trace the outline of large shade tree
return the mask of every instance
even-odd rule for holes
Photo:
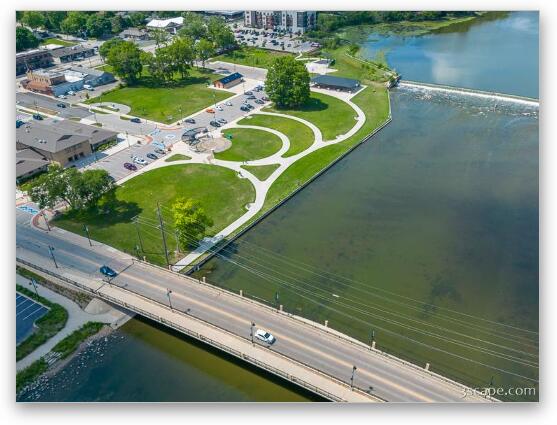
[[[174,225],[178,235],[178,241],[183,250],[189,247],[195,247],[204,236],[207,228],[213,225],[212,219],[206,215],[205,211],[201,207],[198,202],[191,199],[178,198],[172,207]]]
[[[309,86],[310,78],[309,74],[303,62],[295,60],[292,56],[283,56],[275,59],[271,65],[267,74],[265,85],[266,91],[269,97],[275,104],[278,108],[291,108],[301,106],[309,100],[310,94],[310,90]]]
[[[133,83],[137,81],[141,75],[143,67],[141,56],[141,50],[132,42],[123,42],[115,45],[108,51],[106,62],[112,67],[115,74],[124,80],[129,83]]]

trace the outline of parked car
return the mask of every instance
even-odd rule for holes
[[[128,162],[124,163],[124,168],[125,168],[131,171],[136,171],[137,169],[137,168],[134,164],[130,163],[126,163]]]
[[[263,96],[261,99],[266,102],[270,100],[267,96]]]
[[[216,110],[220,111],[224,111],[223,110],[222,106],[218,105],[216,106]]]
[[[153,151],[161,155],[165,155],[166,153],[166,151],[165,150],[160,148],[157,148]]]
[[[94,91],[94,87],[90,85],[87,85],[87,84],[83,86],[84,88],[85,89],[90,91]]]
[[[57,98],[62,99],[66,99],[67,97],[67,96],[62,94],[62,95],[57,96]]]
[[[136,117],[133,118],[132,119],[131,117],[130,122],[137,123],[141,123],[141,119],[140,119]]]
[[[240,110],[246,112],[250,111],[250,107],[249,109],[246,105],[242,105],[240,108]]]
[[[231,107],[229,106],[233,106],[232,102],[228,101],[227,102],[226,100],[225,105]]]
[[[221,127],[221,126],[217,121],[213,120],[211,122],[210,120],[210,125],[214,127]]]
[[[264,101],[260,99],[256,99],[254,102],[258,104],[264,104]]]
[[[71,90],[66,93],[69,95],[75,95],[75,92]]]
[[[112,278],[117,276],[117,274],[114,270],[109,267],[105,265],[104,265],[100,267],[100,273],[101,273],[106,276]]]
[[[147,165],[148,163],[147,161],[140,157],[134,157],[133,160],[136,163],[140,165]]]
[[[247,98],[247,99],[252,100],[256,99],[256,96],[252,95],[249,95]]]
[[[158,158],[155,154],[151,153],[149,153],[145,155],[147,156],[147,157],[153,160],[159,159]]]
[[[21,120],[17,120],[16,118],[16,128],[17,128],[21,127],[24,123],[25,122]]]
[[[273,335],[266,331],[261,329],[258,329],[255,334],[256,338],[257,338],[262,341],[269,344],[273,344],[276,340],[276,339]]]
[[[66,104],[62,103],[57,103],[57,104],[56,106],[60,108],[66,108]]]
[[[228,122],[227,120],[223,118],[219,118],[217,121],[222,124],[226,124]]]
[[[216,111],[212,108],[208,108],[205,110],[207,113],[211,113],[214,114],[215,112]]]
[[[196,119],[190,118],[186,119],[183,121],[186,123],[195,124],[196,121],[194,120]]]
[[[32,118],[33,117],[36,120],[43,120],[43,117],[39,114],[33,114]]]
[[[252,91],[251,91],[246,91],[244,94],[249,96],[254,94],[253,93]]]

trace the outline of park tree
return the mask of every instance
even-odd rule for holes
[[[173,42],[167,48],[171,59],[173,63],[173,67],[175,71],[180,73],[182,79],[187,77],[189,68],[191,67],[195,58],[195,53],[193,40],[188,37],[176,37]]]
[[[39,45],[39,41],[28,28],[24,27],[16,27],[16,51],[18,52],[27,49],[36,47]]]
[[[57,165],[52,165],[47,172],[36,179],[32,184],[28,192],[31,199],[35,202],[42,208],[54,208],[59,202],[63,201],[67,203],[70,209],[78,211],[90,208],[96,206],[103,195],[113,188],[113,182],[108,173],[104,170],[88,170],[81,172],[74,168],[64,169]]]
[[[156,29],[151,32],[151,36],[152,36],[155,42],[157,48],[161,46],[162,45],[166,45],[169,40],[169,33],[162,29]]]
[[[72,11],[67,14],[65,19],[60,23],[60,30],[65,33],[68,34],[76,35],[80,34],[86,30],[88,16],[86,13],[78,11]]]
[[[310,77],[308,72],[303,62],[295,60],[292,56],[282,56],[275,59],[272,63],[267,74],[265,85],[266,91],[269,97],[275,104],[278,108],[288,108],[297,107],[307,102],[310,96],[310,91],[309,87]]]
[[[42,12],[36,11],[24,11],[20,21],[25,25],[33,29],[36,29],[45,26],[46,21],[45,17]]]
[[[125,41],[114,46],[109,50],[106,61],[113,69],[114,73],[128,83],[133,83],[137,81],[141,75],[143,67],[141,56],[141,50],[132,42],[127,42]]]
[[[130,21],[131,25],[136,26],[140,26],[144,25],[147,15],[143,12],[137,11],[139,12],[134,12],[130,14]]]
[[[59,31],[61,23],[67,16],[67,12],[63,11],[46,11],[48,12],[43,12],[45,17],[45,26],[50,30]]]
[[[118,34],[122,31],[127,28],[131,25],[131,22],[129,18],[127,19],[123,17],[120,15],[116,15],[110,18],[111,32],[114,34]]]
[[[234,35],[232,31],[223,19],[219,17],[211,17],[207,22],[207,38],[211,40],[216,48],[226,50],[234,46],[236,43]]]
[[[169,47],[157,48],[154,54],[143,55],[143,61],[148,66],[150,75],[156,80],[160,82],[171,81],[176,69],[172,55]]]
[[[103,12],[92,14],[88,16],[86,23],[86,28],[88,36],[99,38],[105,34],[111,32],[111,23],[109,19],[105,15]]]
[[[207,228],[213,226],[213,221],[206,214],[204,210],[200,207],[199,203],[191,199],[180,198],[173,204],[172,209],[175,228],[178,234],[178,238],[181,248],[185,250],[190,247],[195,247],[204,236]]]
[[[195,40],[207,37],[207,28],[205,22],[203,18],[200,14],[193,12],[185,12],[181,15],[184,19],[183,28],[179,32],[179,36],[189,37]]]
[[[206,39],[202,39],[198,41],[195,47],[196,56],[198,60],[202,61],[202,67],[205,68],[205,61],[211,57],[215,54],[215,49],[213,44],[210,40]]]
[[[103,58],[101,59],[106,60],[107,57],[109,52],[113,47],[122,43],[125,41],[119,38],[111,38],[103,43],[99,48],[99,55]]]

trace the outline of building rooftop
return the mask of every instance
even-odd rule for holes
[[[62,47],[50,51],[53,57],[61,57],[70,55],[75,54],[77,54],[94,49],[95,48],[91,46],[75,45],[77,46]]]
[[[56,127],[57,131],[65,132],[87,137],[92,145],[112,137],[114,137],[119,133],[94,126],[88,125],[73,121],[69,120],[64,120],[56,122]]]
[[[27,174],[37,169],[49,164],[49,161],[40,154],[32,149],[24,149],[16,152],[16,178]]]
[[[30,122],[16,129],[16,141],[26,146],[42,150],[47,152],[56,153],[68,148],[79,144],[88,140],[88,138],[82,135],[61,131],[54,123],[48,124],[34,122]]]
[[[127,35],[136,35],[138,36],[147,34],[147,31],[143,29],[135,28],[128,28],[124,30],[119,34],[121,37],[125,37]]]
[[[153,19],[147,23],[147,27],[156,28],[165,28],[169,26],[172,26],[183,25],[184,18],[182,17],[177,17],[173,18],[170,18],[162,20],[160,19]]]
[[[79,66],[74,66],[70,68],[70,71],[77,72],[87,75],[92,75],[98,77],[103,75],[108,72],[102,70],[91,68],[84,67],[77,65]]]
[[[353,89],[361,86],[358,80],[347,78],[339,77],[328,75],[319,75],[311,78],[311,82],[315,84],[333,86],[349,89]]]
[[[238,79],[243,77],[243,75],[237,72],[231,74],[217,80],[215,81],[218,81],[222,83],[222,84],[226,84],[230,82]]]

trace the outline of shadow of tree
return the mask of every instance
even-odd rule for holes
[[[282,108],[274,107],[278,111],[286,113],[290,111],[303,112],[320,112],[328,109],[329,105],[320,99],[311,97],[306,103],[297,107],[291,108]]]

